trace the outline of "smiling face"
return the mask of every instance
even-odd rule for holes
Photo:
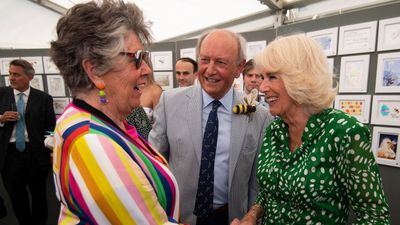
[[[215,99],[221,99],[230,89],[234,81],[240,74],[243,67],[243,63],[238,63],[238,53],[239,49],[238,42],[233,36],[223,31],[214,31],[206,36],[199,49],[199,65],[198,78],[202,87],[209,95]]]
[[[101,77],[105,84],[105,91],[108,102],[106,105],[110,111],[112,111],[122,118],[126,117],[132,110],[140,105],[140,100],[141,92],[139,87],[145,85],[146,81],[146,76],[151,73],[151,70],[144,59],[138,69],[136,68],[134,60],[130,57],[125,55],[121,55],[116,58],[113,69]],[[134,53],[139,50],[143,50],[143,46],[138,38],[134,33],[130,33],[125,40],[126,52]]]

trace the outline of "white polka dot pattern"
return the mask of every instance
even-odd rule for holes
[[[259,157],[257,172],[257,176],[260,187],[260,191],[257,201],[265,209],[263,224],[346,224],[350,208],[352,208],[357,216],[355,224],[390,224],[389,211],[382,188],[381,178],[371,150],[371,138],[369,129],[352,117],[340,111],[333,109],[328,109],[319,114],[311,116],[307,124],[302,137],[303,144],[292,154],[289,149],[288,126],[279,118],[272,122],[266,133]]]

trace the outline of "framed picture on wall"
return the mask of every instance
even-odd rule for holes
[[[34,75],[33,79],[30,82],[30,86],[32,86],[34,88],[38,89],[42,91],[44,91],[43,79],[42,75]]]
[[[22,57],[20,58],[26,60],[30,63],[31,63],[35,71],[35,74],[42,74],[44,73],[42,57],[41,56],[38,56],[34,57]]]
[[[171,71],[167,72],[154,72],[154,78],[157,83],[161,86],[163,90],[165,90],[173,88],[173,72]]]
[[[173,68],[172,59],[173,61],[172,55],[172,51],[161,51],[159,52],[151,52],[151,57],[154,71],[155,70],[172,70]]]
[[[4,76],[5,87],[6,86],[10,86],[10,83],[9,76]]]
[[[321,30],[311,32],[307,32],[306,35],[311,37],[314,39],[320,44],[324,51],[327,56],[329,56],[336,55],[337,51],[337,44],[338,28],[336,27],[332,28]]]
[[[400,126],[400,95],[374,95],[373,99],[371,123],[374,124]]]
[[[396,17],[396,18],[385,19],[379,21],[378,44],[378,51],[392,50],[396,49],[400,49],[400,17]]]
[[[64,98],[53,98],[53,105],[55,113],[56,114],[58,115],[63,113],[64,109],[70,102],[70,98],[66,98],[66,97]]]
[[[367,55],[362,55],[342,57],[341,60],[340,72],[339,91],[340,93],[347,92],[360,92],[362,93],[367,92],[367,88],[369,68],[369,61],[370,57],[368,53]]]
[[[400,92],[400,52],[394,52],[392,53],[378,54],[378,59],[376,77],[376,83],[375,92],[379,93],[383,93],[387,92],[396,93]]]
[[[61,75],[47,75],[47,84],[48,94],[52,95],[50,96],[65,97],[66,95],[64,81]]]
[[[400,137],[400,128],[384,127],[379,127],[375,126],[373,129],[372,148],[375,158],[378,164],[388,165],[391,166],[400,167],[400,153],[399,149],[400,143],[399,145]]]
[[[360,122],[365,123],[369,123],[370,106],[371,100],[371,95],[337,95],[335,101],[334,107],[337,109],[341,110],[352,116],[356,117]]]
[[[180,58],[185,57],[191,58],[196,61],[197,61],[196,56],[196,49],[194,48],[183,48],[185,49],[180,49]]]
[[[247,42],[247,51],[246,49],[247,55],[247,60],[254,58],[255,55],[260,52],[266,47],[267,43],[267,41],[265,40],[261,41],[259,41]]]
[[[1,75],[9,75],[9,65],[12,60],[20,58],[18,57],[8,57],[6,58],[0,58],[1,67],[0,70]]]
[[[359,53],[371,52],[375,51],[376,32],[377,26],[377,21],[373,21],[369,22],[356,24],[340,27],[339,36],[339,42],[338,53],[339,55]]]
[[[51,59],[50,57],[46,56],[44,56],[43,59],[44,69],[44,73],[49,74],[55,74],[59,73],[59,71],[57,67]]]

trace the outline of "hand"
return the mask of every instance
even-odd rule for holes
[[[15,121],[19,120],[19,113],[15,111],[5,111],[1,117],[1,118],[0,122],[4,123],[6,122]]]
[[[239,221],[239,219],[235,218],[231,223],[230,225],[256,225],[257,221],[248,217],[244,216],[242,220]]]

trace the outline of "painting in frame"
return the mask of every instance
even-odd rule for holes
[[[61,97],[65,97],[66,95],[64,81],[61,75],[47,75],[46,80],[47,78],[47,84],[48,94],[50,94],[52,96]]]
[[[266,47],[267,43],[267,41],[265,40],[261,41],[259,41],[247,42],[246,52],[247,56],[247,60],[254,58],[254,56],[260,52]]]
[[[394,17],[396,18],[392,18],[381,20],[379,21],[379,25],[378,48],[377,46],[378,51],[382,51],[400,49],[400,17]]]
[[[5,86],[10,86],[10,81],[9,76],[4,76],[4,82]]]
[[[171,71],[167,72],[154,72],[154,80],[161,86],[163,90],[172,89],[173,87],[173,72]]]
[[[183,57],[187,57],[192,59],[196,61],[197,61],[196,58],[196,49],[194,48],[183,48],[185,49],[180,49],[180,55],[181,59]]]
[[[377,26],[377,21],[373,21],[345,26],[340,27],[339,36],[339,40],[338,53],[339,55],[350,54],[371,52],[375,51],[376,32]]]
[[[333,27],[335,28],[332,28],[321,30],[306,33],[307,36],[311,37],[318,42],[323,49],[326,55],[327,56],[331,56],[336,55],[337,51],[337,45],[338,27]]]
[[[375,92],[378,93],[388,93],[386,92],[395,93],[400,93],[400,52],[393,52],[391,53],[378,54],[378,59],[376,77],[376,81]]]
[[[387,125],[396,126],[400,126],[400,96],[398,95],[374,95],[372,104],[372,108],[371,123],[374,124]]]
[[[50,57],[46,56],[44,56],[43,59],[44,69],[44,73],[49,74],[58,74],[59,72],[58,68],[57,67],[54,63]]]
[[[42,74],[44,73],[42,57],[40,56],[35,56],[31,57],[21,57],[21,59],[23,59],[29,62],[33,67],[35,71],[35,74]]]
[[[153,70],[171,70],[173,69],[172,62],[172,51],[159,51],[157,52],[151,52],[151,58],[153,66]]]
[[[70,102],[70,98],[66,97],[61,97],[63,98],[53,98],[53,105],[55,114],[58,115],[62,114],[65,108]]]
[[[1,75],[9,75],[9,65],[12,60],[17,59],[19,58],[17,57],[8,57],[6,58],[0,58],[1,67],[0,70]]]
[[[400,128],[387,127],[383,127],[375,126],[373,129],[372,150],[374,154],[377,163],[380,164],[398,167],[400,167],[400,149],[399,151],[400,145],[399,143],[400,139]]]
[[[30,86],[34,88],[39,90],[44,91],[43,79],[42,75],[34,75],[33,79],[30,82]]]
[[[362,123],[369,123],[370,107],[371,99],[371,95],[337,95],[335,99],[335,103],[334,106],[335,108],[343,111],[350,115],[355,117],[359,121]]]
[[[364,55],[360,55],[343,57],[341,59],[340,71],[339,90],[340,93],[347,92],[353,93],[356,92],[363,93],[367,92],[367,88],[369,69],[369,61],[370,57],[368,53]]]

